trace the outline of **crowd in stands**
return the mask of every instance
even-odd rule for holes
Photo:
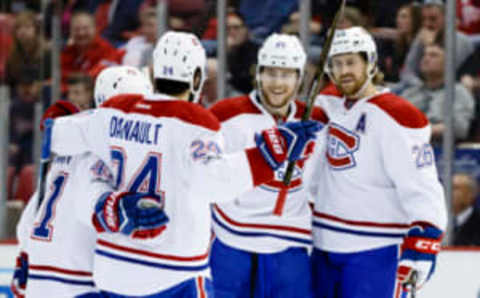
[[[413,1],[409,0],[382,1],[364,0],[350,0],[338,27],[364,26],[372,33],[377,42],[380,66],[387,86],[410,101],[426,114],[432,124],[433,142],[439,144],[445,129],[443,114],[446,71],[455,71],[457,81],[453,113],[455,138],[457,142],[480,142],[480,1],[476,0],[457,0],[456,69],[445,70],[445,7],[442,0]],[[157,0],[63,0],[60,15],[61,25],[61,97],[84,109],[92,107],[94,77],[105,67],[119,64],[135,66],[147,71],[151,64],[153,50],[157,36]],[[10,122],[9,166],[8,170],[9,198],[27,201],[34,187],[34,171],[32,155],[34,123],[34,104],[40,102],[44,108],[57,98],[51,98],[52,18],[57,9],[50,3],[42,14],[40,1],[9,0],[0,6],[0,83],[8,85],[11,93]],[[252,0],[230,0],[228,4],[227,23],[227,97],[248,93],[253,89],[255,68],[259,45],[270,33],[277,32],[299,34],[300,28],[299,0]],[[208,107],[218,100],[216,84],[217,70],[217,22],[215,14],[215,0],[169,0],[167,26],[172,29],[193,32],[200,36],[208,56],[208,75],[201,103]],[[324,36],[341,1],[312,0],[311,36],[307,51],[311,68],[317,61],[324,42]],[[463,173],[455,176],[455,215],[459,215],[458,227],[470,224],[470,216],[478,224],[480,217],[474,202],[478,192],[475,178]],[[467,226],[455,240],[456,244],[480,244],[480,235],[464,236],[474,232]],[[471,239],[473,243],[465,243],[465,239]]]

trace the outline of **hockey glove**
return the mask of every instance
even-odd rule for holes
[[[98,232],[119,232],[133,238],[152,238],[160,234],[166,229],[166,225],[169,221],[168,217],[165,213],[161,204],[161,199],[156,195],[140,193],[116,192],[107,192],[100,197],[95,207],[95,213],[93,216],[93,224]]]
[[[280,126],[265,130],[260,133],[255,135],[255,142],[262,155],[273,170],[277,170],[287,158],[291,163],[305,157],[303,155],[305,147],[309,144],[311,144],[308,151],[313,151],[313,141],[316,137],[316,133],[322,129],[323,125],[316,121],[310,120],[305,121],[288,122]]]
[[[416,287],[420,288],[425,282],[429,280],[435,269],[436,257],[440,249],[440,244],[442,236],[442,231],[432,225],[424,223],[414,223],[407,234],[402,245],[402,252],[397,272],[397,277],[400,283],[404,286],[404,290],[409,290],[408,287],[413,271],[417,271],[417,280]]]
[[[43,132],[44,128],[44,123],[46,119],[50,118],[55,119],[55,118],[69,115],[74,114],[79,112],[79,111],[78,107],[74,104],[68,101],[62,100],[58,100],[47,109],[44,113],[41,120],[40,124],[40,128]]]
[[[16,259],[16,266],[14,271],[13,278],[11,284],[11,290],[15,298],[25,298],[25,292],[27,283],[28,271],[28,256],[25,252],[21,252]]]

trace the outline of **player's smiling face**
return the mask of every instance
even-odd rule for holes
[[[274,109],[278,109],[287,105],[294,97],[297,91],[299,75],[296,69],[273,67],[264,67],[260,74],[260,79],[262,88],[261,92],[263,93],[264,103],[265,104]]]
[[[332,57],[332,64],[331,69],[333,77],[337,86],[343,94],[347,96],[356,94],[360,89],[363,85],[367,79],[366,68],[367,70],[367,65],[365,61],[360,54],[354,53],[356,54],[343,54]]]

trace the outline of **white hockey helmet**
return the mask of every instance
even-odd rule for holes
[[[306,54],[300,41],[295,35],[281,34],[274,33],[267,38],[258,52],[258,57],[256,73],[257,80],[258,82],[261,67],[277,67],[297,69],[299,72],[299,82],[301,82],[304,73],[304,69],[306,62]]]
[[[134,67],[128,66],[112,66],[101,71],[95,82],[94,96],[96,107],[98,107],[105,101],[111,97],[119,94],[123,94],[127,93],[136,94],[148,95],[153,93],[153,88],[150,80],[141,71]]]
[[[194,34],[182,32],[169,31],[161,36],[156,45],[153,54],[153,69],[154,79],[164,79],[188,83],[194,102],[198,101],[202,88],[206,78],[206,64],[207,60],[205,51],[199,40]],[[194,82],[194,78],[196,72],[200,72],[200,83],[195,89]]]
[[[342,30],[337,30],[335,33],[330,51],[328,54],[328,59],[325,70],[330,77],[332,76],[331,69],[332,64],[331,63],[332,57],[342,54],[357,53],[365,53],[367,60],[367,75],[370,80],[374,76],[377,70],[377,52],[376,45],[371,35],[363,28],[358,26]]]

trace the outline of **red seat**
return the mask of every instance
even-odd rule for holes
[[[0,45],[2,45],[0,48],[0,79],[5,79],[5,69],[6,63],[10,48],[12,44],[13,25],[14,17],[9,14],[0,13]]]
[[[7,169],[7,200],[9,200],[13,198],[13,192],[15,180],[15,167],[12,166],[8,166]]]
[[[26,165],[22,167],[22,168],[18,176],[18,183],[14,198],[23,201],[27,203],[34,191],[35,187],[35,165]]]

